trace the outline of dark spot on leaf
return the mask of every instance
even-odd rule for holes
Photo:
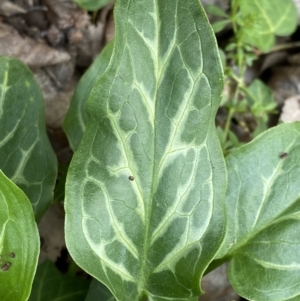
[[[8,271],[12,264],[11,262],[6,262],[8,263],[4,263],[1,267],[1,270],[4,271]]]
[[[9,255],[11,258],[15,258],[15,253],[14,252],[10,252]]]
[[[134,181],[134,177],[133,176],[129,176],[128,178],[130,181]]]
[[[288,155],[288,153],[284,152],[282,153],[281,153],[279,157],[281,158],[279,159],[283,159],[287,157]]]

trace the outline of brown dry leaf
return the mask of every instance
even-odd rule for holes
[[[82,41],[77,45],[77,54],[76,65],[82,67],[87,67],[91,64],[93,60],[101,50],[103,48],[103,44],[104,28],[104,24],[98,22],[97,26],[90,24],[87,26],[78,25],[80,29],[81,27],[81,32],[83,37]]]
[[[72,69],[66,64],[64,65],[60,65],[50,68],[39,69],[34,72],[37,80],[42,90],[45,103],[46,119],[46,123],[50,128],[55,129],[61,128],[65,115],[69,107],[70,101],[71,99],[78,81],[77,77],[73,75]]]
[[[22,37],[17,30],[6,24],[0,23],[0,55],[15,57],[22,61],[31,68],[38,68],[58,64],[64,63],[69,61],[71,57],[66,51],[59,51],[49,46],[43,41],[36,41],[26,36]]]
[[[223,264],[223,265],[219,267],[203,277],[201,284],[202,289],[205,291],[205,295],[200,296],[199,301],[226,301],[230,300],[239,299],[239,296],[235,292],[227,279],[226,271],[227,269],[227,264]]]
[[[77,20],[80,16],[85,14],[85,12],[76,5],[73,1],[69,0],[44,0],[44,4],[47,8],[47,15],[49,20],[51,20],[51,23],[56,25],[60,30],[67,30],[73,27],[75,27],[75,24]]]
[[[56,44],[59,44],[59,34],[63,33],[63,35],[67,37],[69,44],[76,45],[76,65],[82,67],[88,67],[103,47],[103,39],[105,26],[105,22],[100,22],[96,24],[92,24],[90,15],[85,11],[76,6],[71,0],[45,0],[45,4],[48,9],[47,13],[48,19],[52,21],[52,25],[48,31],[48,39],[53,44],[53,40],[57,40]]]
[[[41,239],[41,250],[39,259],[39,263],[41,263],[50,258],[54,263],[60,255],[62,250],[65,246],[64,233],[64,212],[63,208],[61,204],[52,204],[48,209],[40,222],[38,226]]]
[[[281,120],[286,123],[297,121],[300,121],[300,95],[296,95],[292,97],[291,97],[286,100],[285,100],[280,119]]]
[[[23,14],[27,12],[26,10],[18,5],[13,3],[9,1],[4,1],[0,0],[0,15],[3,15],[7,17],[17,14]]]
[[[275,67],[271,69],[272,74],[271,78],[268,84],[272,89],[274,93],[275,99],[279,106],[283,105],[284,101],[292,96],[300,94],[300,66],[283,66],[281,67]]]
[[[113,14],[112,10],[111,10],[108,16],[106,29],[105,34],[105,43],[107,43],[114,39],[115,32],[115,27],[114,23]]]

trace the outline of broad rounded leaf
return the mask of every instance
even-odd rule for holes
[[[68,249],[77,264],[107,286],[118,300],[127,301],[197,300],[200,293],[199,280],[218,249],[223,239],[224,225],[223,197],[225,193],[226,180],[223,158],[216,135],[214,122],[215,114],[219,104],[223,83],[222,69],[213,32],[198,0],[160,0],[118,0],[114,12],[116,27],[115,45],[109,67],[91,92],[87,107],[89,118],[84,136],[70,166],[66,186],[66,240]]]
[[[0,163],[0,167],[7,176],[23,190],[31,202],[33,207],[36,219],[39,220],[47,208],[53,197],[53,191],[55,183],[57,170],[56,158],[47,136],[46,131],[44,112],[44,103],[40,89],[30,70],[18,60],[12,58],[0,57]]]
[[[81,7],[87,10],[91,11],[95,11],[103,7],[109,3],[113,1],[111,0],[72,0],[76,3]]]
[[[243,41],[259,48],[264,51],[269,50],[274,45],[275,37],[274,35],[283,36],[288,36],[295,31],[297,24],[297,11],[292,0],[251,0],[253,1],[245,0],[240,1],[241,18],[244,22]]]
[[[77,278],[66,275],[61,274],[59,270],[56,267],[54,263],[50,261],[47,261],[38,266],[35,278],[33,283],[32,290],[29,301],[82,301],[86,296],[89,288],[90,282],[84,279]]]
[[[0,301],[11,301],[13,300],[24,301],[28,300],[37,264],[39,253],[39,235],[31,204],[25,194],[0,171],[0,260]]]
[[[72,99],[70,107],[67,113],[64,121],[63,128],[67,136],[73,151],[77,149],[84,133],[88,117],[86,111],[86,104],[89,96],[93,87],[97,81],[104,73],[108,66],[111,56],[113,48],[113,42],[110,42],[103,50],[96,59],[80,80],[77,86]]]
[[[237,293],[250,300],[263,301],[278,301],[300,299],[300,163],[300,123],[284,124],[270,130],[257,137],[254,141],[232,152],[226,159],[228,170],[228,188],[226,196],[226,204],[228,219],[228,230],[224,244],[218,256],[231,259],[228,275],[231,283]]]

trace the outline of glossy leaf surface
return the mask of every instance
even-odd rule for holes
[[[0,171],[0,260],[0,301],[11,301],[13,300],[24,301],[28,300],[37,264],[39,253],[39,235],[32,208],[30,202],[24,193]]]
[[[226,205],[228,217],[228,230],[225,242],[220,252],[219,257],[225,256],[231,260],[228,273],[229,279],[236,292],[247,299],[259,301],[268,301],[299,300],[300,296],[300,165],[300,123],[284,124],[269,130],[258,137],[252,142],[232,152],[226,159],[228,170],[228,188],[226,196]]]
[[[40,89],[30,70],[18,60],[12,58],[0,57],[0,167],[7,176],[23,190],[31,202],[34,210],[36,219],[39,220],[47,208],[53,197],[53,193],[56,177],[57,167],[56,158],[49,141],[46,132],[44,112],[44,103]]]
[[[297,24],[297,11],[292,0],[251,0],[253,1],[245,0],[240,0],[240,7],[241,13],[240,20],[241,24],[244,28],[242,41],[250,44],[264,51],[269,50],[274,45],[275,39],[275,35],[282,36],[288,36],[295,31]]]
[[[222,70],[214,35],[198,0],[168,0],[164,1],[146,0],[118,0],[114,12],[116,27],[115,43],[110,65],[91,93],[87,108],[89,119],[83,139],[74,157],[69,170],[66,187],[66,238],[67,246],[76,263],[110,288],[117,300],[127,301],[197,300],[200,293],[199,280],[223,240],[224,222],[223,203],[226,181],[223,159],[215,131],[214,120],[219,103],[223,84]]]
[[[89,288],[90,282],[84,279],[77,278],[66,275],[61,274],[59,270],[56,267],[54,263],[50,261],[47,261],[38,266],[35,278],[33,283],[31,295],[28,301],[82,301],[86,296]]]
[[[95,11],[103,7],[109,3],[113,1],[111,0],[72,0],[76,3],[81,7],[87,10],[91,11]]]
[[[113,42],[110,42],[103,50],[96,59],[80,80],[77,86],[71,101],[70,107],[67,113],[64,121],[63,128],[67,136],[73,151],[77,150],[78,147],[84,133],[88,117],[86,111],[86,105],[90,94],[93,87],[97,81],[104,73],[108,66],[112,52],[113,48]]]
[[[106,287],[101,283],[95,279],[93,279],[92,283],[91,283],[89,291],[85,301],[97,301],[101,300],[102,301],[115,301],[115,299],[107,287]]]

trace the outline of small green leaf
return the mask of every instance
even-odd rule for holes
[[[103,7],[109,3],[113,1],[114,0],[72,0],[76,3],[81,7],[89,11],[95,11],[102,8]]]
[[[228,218],[228,229],[225,242],[218,256],[231,259],[228,275],[230,281],[236,292],[247,299],[258,301],[270,301],[299,300],[300,296],[300,189],[299,181],[300,169],[300,123],[293,123],[280,125],[265,132],[250,143],[232,152],[226,159],[229,181],[226,196],[226,206]]]
[[[23,301],[27,301],[30,294],[31,287],[36,269],[39,253],[39,235],[32,208],[30,202],[24,193],[0,171],[0,260],[0,301],[10,301],[14,300]]]
[[[277,105],[274,99],[273,93],[271,89],[265,84],[261,81],[257,79],[252,82],[248,88],[246,88],[247,100],[250,107],[251,111],[255,116],[259,117],[266,114],[267,113],[273,111],[276,107]]]
[[[103,75],[109,64],[113,48],[113,42],[110,42],[98,56],[96,59],[80,80],[77,86],[71,102],[71,104],[64,121],[63,128],[67,136],[73,151],[77,149],[84,133],[88,116],[86,112],[86,104],[89,96],[94,85],[101,76]]]
[[[238,138],[235,133],[229,130],[228,135],[228,139],[234,148],[240,147],[240,146],[244,144],[245,143],[240,142]]]
[[[265,84],[262,81],[255,79],[248,88],[244,88],[244,91],[247,96],[247,101],[249,106],[252,113],[256,118],[256,126],[255,130],[252,134],[253,137],[255,137],[263,132],[268,129],[268,125],[269,113],[274,113],[277,105],[274,99],[272,90]]]
[[[66,225],[65,230],[67,247],[76,263],[109,288],[117,300],[128,301],[196,301],[201,292],[199,282],[206,268],[218,250],[223,239],[224,223],[223,198],[225,194],[226,177],[223,159],[215,128],[215,115],[219,105],[223,84],[223,74],[215,38],[199,0],[130,0],[118,0],[115,6],[114,14],[116,27],[115,45],[109,66],[92,91],[87,106],[89,118],[83,138],[70,166],[66,186]]]
[[[237,48],[237,44],[235,43],[230,43],[225,47],[225,51],[228,52],[229,52],[236,49]]]
[[[82,301],[86,297],[90,284],[90,282],[84,279],[77,278],[66,275],[62,275],[56,268],[54,263],[50,261],[47,261],[42,264],[38,266],[35,278],[33,283],[32,290],[29,301]]]
[[[204,6],[204,8],[207,14],[210,14],[216,16],[227,18],[229,18],[228,14],[227,14],[219,7],[215,5],[208,5]]]
[[[282,36],[287,36],[295,31],[297,24],[297,10],[292,0],[255,0],[251,1],[247,0],[240,0],[240,9],[241,13],[239,19],[243,28],[243,36],[242,40],[244,43],[248,43],[264,51],[268,51],[274,44],[275,39],[275,35]]]
[[[93,279],[87,296],[85,300],[86,301],[115,301],[115,299],[109,290],[101,283],[95,279]]]
[[[31,202],[35,213],[36,220],[40,219],[46,210],[53,197],[53,191],[55,184],[57,169],[56,157],[52,149],[46,133],[45,119],[44,114],[44,104],[41,91],[32,73],[26,66],[16,59],[5,57],[0,57],[0,163],[0,167],[7,176],[23,190]]]
[[[212,27],[215,33],[217,33],[223,30],[227,25],[231,23],[231,21],[227,20],[220,20],[222,21],[217,21],[212,24]]]

